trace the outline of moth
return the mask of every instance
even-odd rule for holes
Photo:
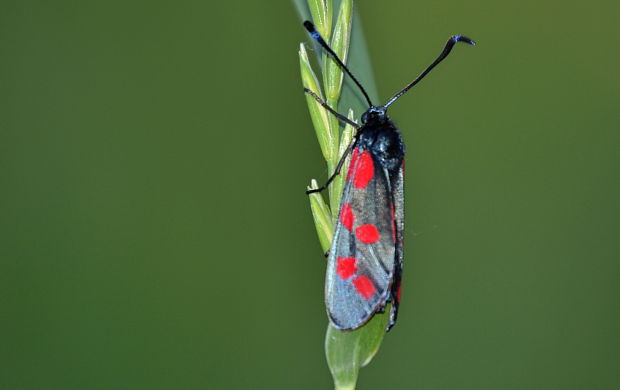
[[[340,172],[347,157],[352,155],[341,199],[338,217],[328,258],[325,286],[325,300],[328,317],[335,328],[342,330],[352,330],[363,326],[378,312],[384,312],[387,304],[391,303],[387,332],[396,324],[401,294],[401,281],[403,266],[404,217],[404,198],[405,146],[400,132],[387,114],[388,107],[422,79],[451,52],[454,45],[459,42],[475,45],[474,41],[462,35],[454,35],[447,42],[441,53],[419,76],[382,105],[374,105],[363,87],[321,36],[309,20],[303,24],[312,37],[322,46],[357,85],[370,106],[361,117],[361,125],[340,114],[312,91],[303,89],[339,120],[355,127],[356,131],[332,175],[321,188],[305,191],[308,194],[325,190]]]

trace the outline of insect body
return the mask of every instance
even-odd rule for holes
[[[338,218],[328,259],[325,287],[325,299],[328,315],[333,326],[341,330],[352,330],[360,327],[370,320],[376,312],[384,312],[387,302],[391,303],[390,314],[387,331],[395,324],[398,311],[403,263],[404,202],[403,191],[405,147],[400,133],[387,114],[387,108],[421,79],[450,53],[453,46],[460,41],[474,45],[471,39],[458,35],[451,37],[439,57],[412,82],[381,106],[374,106],[365,90],[318,33],[310,22],[306,21],[304,25],[314,39],[318,41],[359,87],[371,107],[362,116],[362,125],[353,122],[330,107],[310,90],[304,90],[340,120],[356,127],[357,132],[338,164],[334,173],[321,188],[307,191],[307,193],[317,192],[326,188],[340,171],[348,154],[352,153],[351,160],[342,196]]]

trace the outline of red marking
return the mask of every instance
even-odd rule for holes
[[[350,204],[346,203],[344,204],[343,204],[340,216],[340,222],[350,231],[352,231],[352,229],[354,221],[354,215],[350,206]]]
[[[359,157],[359,161],[355,172],[354,183],[353,183],[356,188],[365,188],[374,176],[374,166],[373,162],[372,157],[369,152],[363,151]]]
[[[391,208],[391,218],[392,226],[393,240],[395,244],[397,242],[396,235],[396,230],[395,211],[394,204],[392,203],[390,204]]]
[[[368,244],[374,243],[379,241],[379,233],[377,229],[374,225],[370,224],[367,224],[360,226],[356,229],[356,233],[357,239],[363,243]]]
[[[354,167],[358,157],[359,149],[357,148],[355,148],[352,155],[346,180],[349,181],[351,177],[353,170]]]
[[[397,302],[400,302],[401,300],[401,289],[402,285],[399,284],[397,291],[396,298]]]
[[[356,259],[352,257],[348,257],[344,258],[342,257],[338,257],[337,262],[336,272],[343,280],[347,279],[357,272]]]
[[[360,275],[353,280],[353,283],[358,293],[366,299],[368,300],[376,291],[370,279],[364,275]]]

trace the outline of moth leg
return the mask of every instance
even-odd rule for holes
[[[336,111],[317,95],[312,91],[304,87],[304,91],[316,100],[322,106],[335,116],[336,118],[345,123],[351,125],[357,129],[359,129],[360,125],[341,114]]]
[[[307,195],[325,190],[329,185],[335,178],[335,177],[339,175],[348,155],[350,154],[357,140],[357,136],[355,135],[345,150],[335,169],[335,170],[331,177],[329,177],[325,184],[320,187],[316,189],[307,190],[306,193]]]

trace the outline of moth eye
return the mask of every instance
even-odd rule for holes
[[[368,116],[368,112],[364,112],[361,118],[362,122],[365,123],[367,122]]]

